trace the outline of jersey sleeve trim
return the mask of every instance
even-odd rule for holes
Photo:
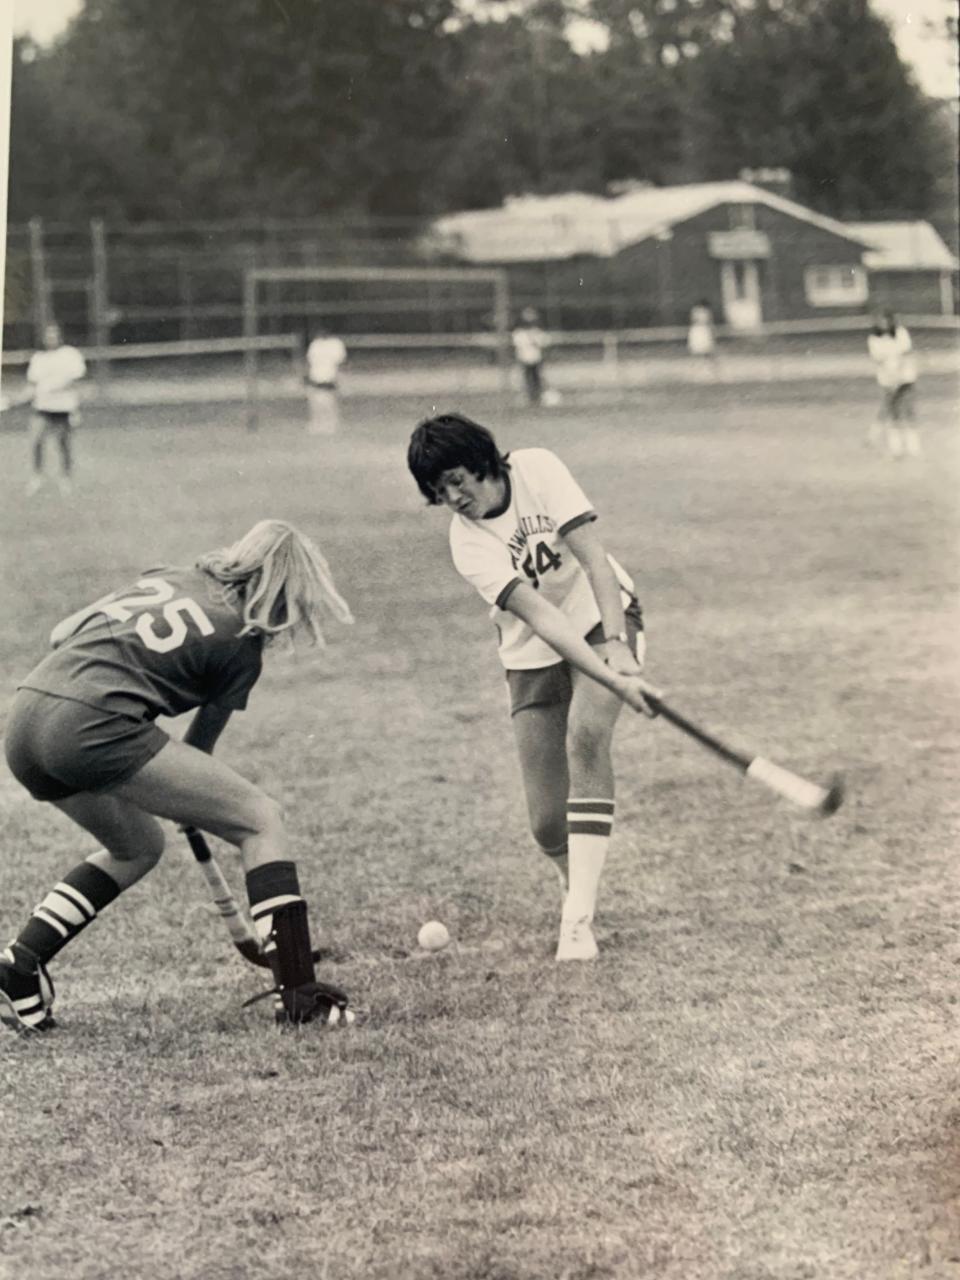
[[[559,536],[565,536],[568,532],[598,519],[596,511],[589,510],[564,522],[558,529]]]
[[[508,600],[516,588],[522,584],[521,578],[514,578],[502,588],[497,597],[495,603],[496,607],[500,609],[504,609]]]

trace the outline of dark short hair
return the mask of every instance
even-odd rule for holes
[[[442,473],[461,466],[479,479],[503,476],[508,465],[489,430],[460,413],[446,413],[422,421],[412,433],[407,454],[408,467],[421,492],[430,504],[439,505],[441,500],[436,491],[436,485]]]

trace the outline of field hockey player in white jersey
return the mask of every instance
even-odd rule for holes
[[[306,377],[309,414],[308,433],[322,435],[335,435],[339,428],[338,378],[340,369],[347,359],[347,350],[342,340],[332,334],[325,328],[321,328],[308,346],[306,353]]]
[[[33,355],[29,363],[26,376],[32,387],[33,414],[30,435],[32,462],[32,473],[28,486],[28,494],[36,493],[43,484],[45,444],[48,438],[56,439],[61,459],[60,489],[66,494],[71,491],[73,463],[71,440],[72,429],[78,419],[79,398],[76,383],[86,375],[86,367],[82,355],[76,348],[63,342],[59,326],[51,322],[44,330],[44,348]]]
[[[591,925],[614,818],[614,780],[611,753],[613,731],[623,703],[649,716],[654,713],[643,695],[658,692],[642,680],[644,641],[642,619],[630,577],[605,550],[596,529],[597,514],[563,462],[546,448],[519,449],[503,456],[489,430],[461,415],[452,412],[422,422],[413,432],[408,449],[408,466],[427,502],[451,508],[450,546],[455,567],[488,603],[500,637],[499,654],[507,675],[512,719],[533,837],[561,874],[564,896],[556,960],[591,960],[599,953]]]

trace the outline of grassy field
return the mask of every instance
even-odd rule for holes
[[[11,428],[0,437],[0,527],[5,599],[0,621],[1,716],[56,619],[142,568],[222,544],[264,514],[292,518],[319,539],[358,618],[321,656],[278,657],[222,742],[222,756],[283,800],[327,975],[370,1012],[351,1032],[277,1034],[266,1004],[240,1009],[260,983],[203,908],[204,884],[173,827],[160,868],[111,908],[57,963],[59,1032],[0,1041],[0,1275],[11,1280],[230,1280],[258,1276],[343,1280],[910,1280],[960,1276],[960,1118],[957,834],[960,682],[956,385],[928,379],[924,385],[925,459],[893,464],[861,445],[874,394],[869,383],[660,391],[626,404],[570,404],[540,417],[474,400],[462,406],[494,425],[503,446],[549,445],[569,463],[598,508],[606,544],[639,579],[649,627],[649,674],[682,706],[732,739],[817,778],[845,769],[849,802],[829,823],[804,821],[664,724],[624,718],[617,735],[618,824],[603,889],[595,966],[553,965],[558,903],[553,874],[530,844],[491,629],[481,604],[448,564],[445,514],[425,509],[403,466],[408,431],[429,403],[348,401],[340,440],[307,437],[287,406],[254,435],[220,408],[87,417],[75,494],[24,496],[25,436]],[[0,936],[9,936],[54,880],[92,847],[61,815],[31,802],[1,767]],[[416,929],[431,916],[447,922],[455,941],[433,957],[417,953]],[[220,845],[224,868],[239,887],[239,862]]]

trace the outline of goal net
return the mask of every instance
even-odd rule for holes
[[[507,274],[502,270],[298,267],[249,269],[244,276],[244,338],[253,343],[272,334],[297,334],[304,348],[321,331],[339,337],[347,347],[351,389],[370,395],[411,395],[450,394],[467,390],[505,390],[509,384],[511,363],[509,344],[510,307]],[[256,345],[251,345],[244,356],[248,423],[256,428],[262,403],[274,393]]]

